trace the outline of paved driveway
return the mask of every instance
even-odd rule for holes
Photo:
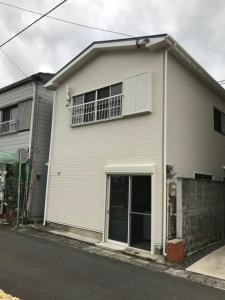
[[[6,292],[26,300],[43,300],[47,299],[58,300],[80,300],[84,299],[113,300],[127,299],[132,300],[153,299],[168,300],[225,300],[225,292],[221,290],[216,289],[187,280],[172,276],[162,272],[151,270],[93,254],[49,241],[32,237],[0,227],[0,287]]]
[[[187,268],[187,270],[192,272],[209,276],[225,280],[225,245],[209,254]]]

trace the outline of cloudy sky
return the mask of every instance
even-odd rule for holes
[[[187,1],[179,0],[95,0],[69,0],[50,15],[74,22],[121,32],[136,36],[163,33],[169,33],[214,77],[218,80],[225,79],[225,41],[224,37],[225,19],[225,2],[221,0],[191,0]],[[55,72],[81,51],[85,47],[95,40],[100,40],[122,38],[122,35],[115,34],[88,29],[45,18],[23,33],[17,38],[1,48],[20,68],[27,76],[40,71],[49,72]],[[33,14],[5,6],[0,3],[0,44],[30,23],[39,17]],[[21,79],[25,77],[0,50],[0,87]],[[46,12],[60,2],[60,0],[3,0],[3,2],[42,13]]]

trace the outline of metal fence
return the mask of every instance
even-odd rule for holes
[[[17,131],[17,120],[11,120],[9,121],[0,123],[0,134],[3,134]]]

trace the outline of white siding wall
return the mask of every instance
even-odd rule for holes
[[[163,57],[162,53],[152,53],[144,48],[130,51],[106,52],[96,57],[61,85],[57,90],[55,104],[55,117],[53,122],[51,164],[49,182],[47,213],[47,221],[103,232],[104,208],[105,201],[104,194],[105,185],[104,176],[104,166],[110,164],[121,164],[156,163],[155,221],[157,243],[161,243],[162,217],[162,135]],[[66,85],[72,86],[72,93],[77,94],[95,89],[119,82],[129,77],[147,71],[151,71],[153,75],[152,113],[123,119],[72,128],[70,126],[70,113],[66,108]]]
[[[222,165],[225,166],[225,136],[220,134],[214,130],[213,115],[213,107],[215,106],[225,113],[225,100],[219,97],[193,74],[184,67],[181,63],[171,56],[169,56],[168,63],[168,102],[167,137],[167,163],[173,165],[178,176],[193,177],[194,171],[202,172],[206,172],[213,175],[223,175]]]

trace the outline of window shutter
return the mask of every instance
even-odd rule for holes
[[[10,116],[10,120],[17,120],[18,118],[18,107],[13,107],[11,110]]]
[[[221,114],[219,110],[215,108],[214,109],[214,130],[221,132]]]
[[[144,73],[138,74],[129,78],[125,79],[123,83],[123,115],[126,115],[147,112],[151,112],[152,110],[152,75],[149,71]]]
[[[30,124],[31,112],[32,102],[31,100],[27,100],[27,101],[22,102],[18,104],[18,130],[25,130],[30,129]]]

